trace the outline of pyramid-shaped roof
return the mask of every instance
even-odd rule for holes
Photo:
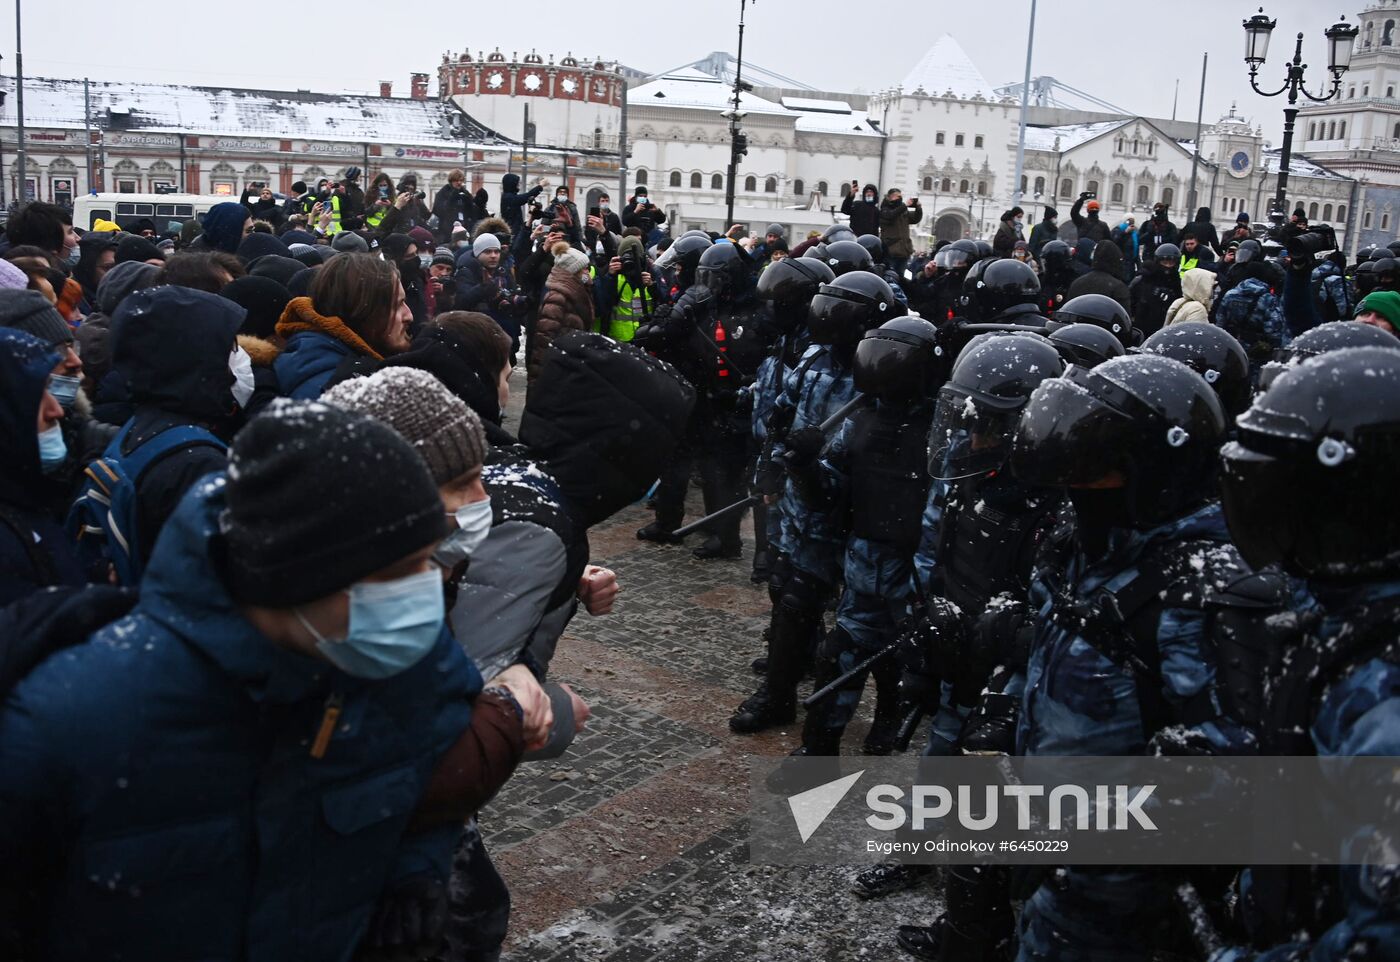
[[[973,63],[958,42],[950,34],[943,34],[903,79],[902,88],[908,94],[921,88],[930,96],[941,96],[950,90],[958,98],[969,98],[976,94],[991,100],[998,99],[993,87]]]

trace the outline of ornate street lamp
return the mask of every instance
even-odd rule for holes
[[[1304,73],[1307,66],[1301,61],[1304,33],[1298,32],[1293,60],[1286,65],[1286,78],[1283,86],[1272,92],[1261,90],[1256,82],[1259,68],[1265,63],[1271,34],[1277,22],[1265,16],[1261,7],[1259,13],[1243,22],[1246,38],[1245,61],[1249,66],[1251,87],[1261,96],[1272,97],[1288,94],[1277,186],[1273,206],[1276,212],[1286,215],[1286,190],[1290,163],[1294,125],[1299,109],[1295,106],[1300,94],[1312,102],[1323,103],[1339,96],[1342,75],[1349,69],[1354,40],[1358,32],[1357,27],[1342,20],[1323,31],[1328,44],[1328,69],[1332,77],[1331,89],[1321,95],[1313,95],[1305,88]]]

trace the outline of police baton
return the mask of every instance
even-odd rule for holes
[[[844,405],[819,425],[818,430],[824,434],[830,432],[859,407],[865,404],[867,400],[864,395],[858,395]]]
[[[672,536],[683,537],[713,522],[726,517],[733,513],[741,511],[751,506],[762,503],[763,499],[760,495],[751,495],[738,502],[734,503],[700,519],[673,531]]]
[[[901,641],[897,640],[872,655],[803,700],[803,707],[808,708],[827,697],[853,680],[879,662],[894,654],[900,645]]]
[[[1217,931],[1198,891],[1193,883],[1185,879],[1177,885],[1174,892],[1174,903],[1186,925],[1190,938],[1201,958],[1211,958],[1224,947],[1225,943]]]

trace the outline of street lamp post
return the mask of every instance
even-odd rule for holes
[[[738,158],[747,154],[747,138],[740,127],[740,122],[746,113],[740,110],[742,92],[754,89],[741,79],[746,4],[749,0],[740,0],[741,7],[738,28],[738,40],[732,108],[720,114],[729,120],[729,129],[731,140],[731,148],[726,181],[726,228],[734,224],[734,208]]]
[[[1243,22],[1246,38],[1245,62],[1249,65],[1251,87],[1261,96],[1272,97],[1288,95],[1277,185],[1273,208],[1279,214],[1286,214],[1286,190],[1290,163],[1294,125],[1299,109],[1296,105],[1300,94],[1313,102],[1324,103],[1339,95],[1342,75],[1349,69],[1354,39],[1359,31],[1357,27],[1342,21],[1332,25],[1324,33],[1328,43],[1328,69],[1332,76],[1331,90],[1320,96],[1313,95],[1305,88],[1304,73],[1307,66],[1301,59],[1304,33],[1297,33],[1295,52],[1292,61],[1287,64],[1286,79],[1282,87],[1272,92],[1261,90],[1257,83],[1258,69],[1265,63],[1270,36],[1277,22],[1264,15],[1261,7],[1259,13]]]

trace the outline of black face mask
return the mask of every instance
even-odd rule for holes
[[[398,267],[402,280],[406,282],[412,282],[421,279],[421,264],[416,257],[403,259],[397,262]]]
[[[1133,514],[1127,486],[1109,489],[1091,489],[1077,488],[1069,490],[1069,497],[1075,509],[1078,541],[1090,558],[1100,558],[1107,549],[1109,535],[1112,530],[1132,528],[1133,524]]]

